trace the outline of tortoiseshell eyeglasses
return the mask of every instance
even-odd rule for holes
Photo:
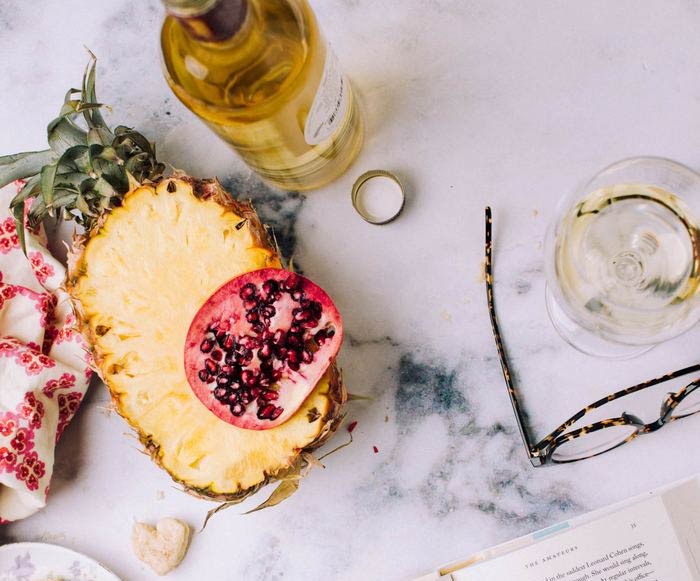
[[[496,313],[493,288],[492,223],[491,209],[486,207],[485,277],[488,306],[493,333],[503,374],[520,433],[533,467],[550,463],[562,463],[573,462],[596,456],[625,444],[640,435],[656,431],[668,423],[700,412],[700,376],[678,391],[667,394],[662,403],[659,419],[650,423],[645,423],[635,415],[624,412],[620,416],[600,420],[575,429],[570,429],[587,415],[597,409],[618,399],[662,383],[700,371],[700,364],[687,367],[657,378],[618,391],[587,406],[575,414],[539,442],[533,444],[518,397],[500,331]]]

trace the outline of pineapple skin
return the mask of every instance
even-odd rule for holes
[[[89,296],[84,287],[89,268],[87,260],[95,241],[100,239],[106,228],[110,227],[110,214],[105,214],[90,232],[75,236],[68,260],[66,288],[72,299],[78,327],[88,341],[97,372],[109,389],[116,410],[134,429],[150,457],[190,494],[203,499],[225,502],[240,502],[268,484],[292,474],[298,474],[299,465],[305,462],[304,455],[324,444],[333,434],[343,419],[347,395],[340,373],[335,362],[295,416],[277,428],[263,432],[269,435],[289,425],[311,424],[316,411],[320,410],[313,433],[288,450],[283,459],[278,458],[266,469],[244,478],[237,486],[222,486],[220,482],[204,483],[185,475],[167,459],[163,444],[151,431],[144,429],[142,423],[125,402],[123,385],[119,386],[118,375],[114,373],[115,355],[104,348],[103,331],[94,313],[85,308],[84,303]],[[112,212],[120,212],[129,207],[130,198],[147,193],[158,196],[177,195],[185,191],[201,202],[212,201],[220,207],[220,211],[232,213],[237,219],[236,229],[249,232],[253,253],[259,253],[258,264],[240,272],[228,273],[223,269],[222,275],[228,279],[256,268],[281,266],[277,252],[251,204],[234,200],[223,188],[217,180],[197,180],[183,174],[178,174],[173,178],[165,179],[155,184],[147,184],[133,188],[125,197],[124,205]],[[202,406],[202,410],[216,421],[225,424]],[[214,292],[219,285],[215,283],[208,295]],[[196,396],[190,391],[189,396],[196,400]],[[256,456],[260,450],[253,450]],[[211,250],[216,251],[216,243]]]

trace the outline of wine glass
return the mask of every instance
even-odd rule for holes
[[[664,158],[636,157],[617,162],[594,176],[584,187],[562,201],[547,235],[546,250],[547,289],[546,300],[549,316],[560,335],[579,351],[600,357],[623,359],[640,355],[659,343],[677,336],[694,326],[700,318],[700,175],[681,164]]]

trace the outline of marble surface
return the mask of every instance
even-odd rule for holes
[[[299,493],[281,506],[249,516],[239,514],[252,503],[219,514],[194,540],[184,564],[168,577],[174,581],[189,579],[404,579],[493,544],[700,471],[700,419],[685,420],[602,457],[574,465],[533,469],[526,460],[496,362],[481,280],[483,206],[495,207],[497,291],[505,334],[534,432],[541,437],[580,407],[618,388],[697,361],[698,329],[630,362],[605,362],[580,355],[561,341],[548,322],[545,314],[542,239],[555,202],[608,162],[638,154],[664,155],[700,169],[699,4],[686,0],[633,0],[573,2],[498,0],[314,0],[312,4],[344,67],[362,96],[368,129],[365,150],[350,172],[328,188],[305,196],[274,191],[261,184],[174,99],[161,76],[157,38],[163,11],[156,0],[0,1],[0,128],[0,154],[44,147],[46,122],[57,112],[67,87],[79,83],[88,47],[99,56],[99,95],[113,110],[110,120],[137,127],[159,143],[161,157],[194,174],[219,177],[231,188],[253,198],[264,218],[273,224],[283,249],[332,294],[344,316],[348,339],[341,358],[350,391],[373,399],[351,404],[348,419],[358,421],[354,444],[329,458],[302,485]],[[0,529],[2,541],[54,541],[102,560],[124,579],[156,578],[132,555],[128,540],[133,521],[176,515],[198,528],[210,504],[184,495],[139,450],[124,421],[109,410],[105,387],[97,384],[60,444],[49,506],[33,518]],[[393,170],[405,180],[410,199],[399,221],[384,227],[369,226],[353,213],[348,191],[361,172],[378,167]],[[658,409],[663,389],[628,407]],[[342,431],[329,446],[345,441]]]

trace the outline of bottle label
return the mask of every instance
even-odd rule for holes
[[[346,115],[349,104],[349,83],[340,70],[338,60],[331,47],[327,44],[326,60],[322,77],[310,111],[306,121],[304,134],[306,142],[310,145],[316,145],[332,136],[338,128]]]

